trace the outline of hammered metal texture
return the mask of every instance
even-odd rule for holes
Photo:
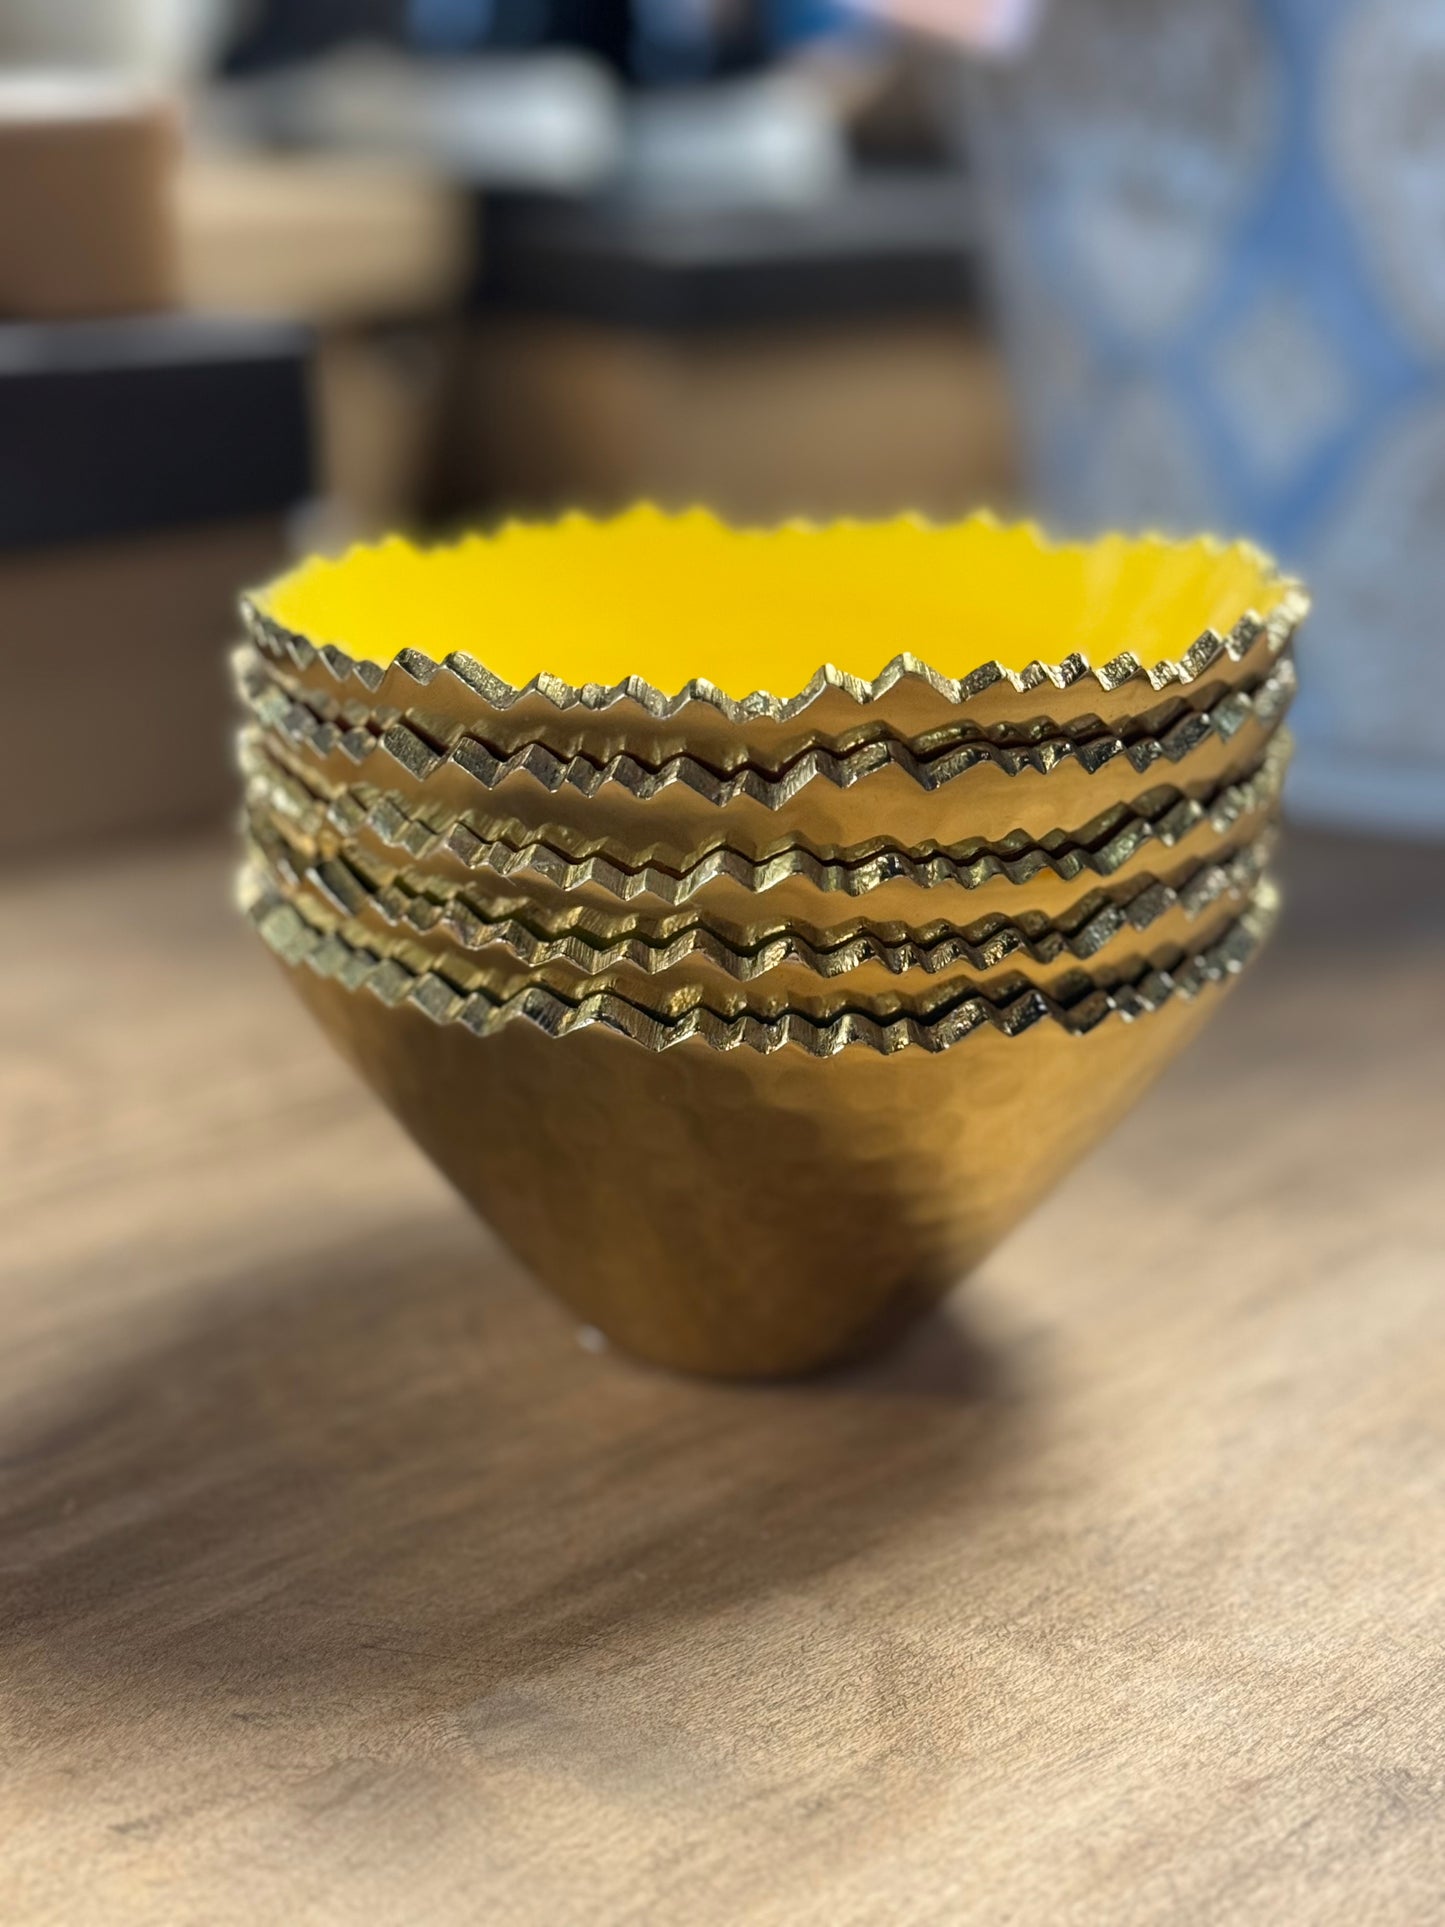
[[[1107,731],[1138,731],[1141,719],[1157,718],[1166,728],[1187,710],[1205,709],[1230,692],[1262,680],[1305,616],[1309,599],[1297,583],[1283,583],[1275,606],[1264,615],[1246,614],[1226,637],[1207,630],[1179,657],[1147,669],[1127,651],[1095,669],[1077,653],[1052,666],[1036,662],[1019,674],[989,662],[961,680],[941,676],[914,655],[900,654],[871,682],[822,666],[802,691],[782,697],[760,693],[736,701],[700,678],[672,695],[635,678],[613,686],[573,686],[545,673],[519,689],[496,677],[471,655],[456,651],[440,662],[406,647],[387,665],[355,660],[330,643],[319,648],[273,621],[248,600],[242,607],[247,633],[285,686],[344,723],[411,721],[424,734],[447,746],[469,732],[505,753],[541,741],[562,757],[583,755],[602,762],[626,753],[653,765],[685,753],[723,769],[749,759],[774,768],[816,745],[844,747],[865,731],[915,740],[941,730],[972,731],[979,739],[1018,744],[1049,737],[1086,738]]]
[[[329,787],[374,786],[407,807],[467,814],[485,840],[506,831],[552,840],[560,833],[587,837],[607,856],[677,869],[712,840],[759,861],[796,839],[830,855],[886,831],[903,845],[1047,836],[1064,825],[1093,826],[1115,809],[1137,807],[1164,791],[1197,800],[1258,764],[1295,691],[1294,663],[1286,655],[1255,692],[1237,691],[1161,736],[1127,744],[1113,735],[1089,744],[1042,743],[1019,751],[972,743],[923,759],[896,742],[873,743],[842,758],[814,750],[778,777],[748,768],[723,777],[689,756],[652,771],[628,757],[602,767],[584,759],[564,762],[537,745],[504,761],[470,737],[444,755],[400,724],[379,738],[362,728],[340,730],[282,691],[257,669],[253,652],[241,653],[238,684],[271,745],[314,783]]]
[[[742,1023],[710,1040],[696,1018],[650,1048],[616,1029],[616,1013],[575,1011],[562,1036],[544,993],[534,993],[529,1014],[476,1030],[465,1001],[328,938],[297,939],[295,911],[262,902],[252,912],[323,1028],[443,1172],[541,1280],[580,1317],[635,1354],[678,1369],[724,1376],[775,1376],[812,1370],[858,1353],[948,1291],[1113,1124],[1207,1020],[1251,946],[1194,972],[1139,985],[1132,999],[1102,998],[1087,1028],[1059,1020],[1034,993],[1021,1017],[976,1015],[931,1049],[900,1020],[897,1047],[858,1033],[828,1056],[799,1045],[802,1028]]]

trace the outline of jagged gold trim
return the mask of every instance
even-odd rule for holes
[[[660,1017],[609,990],[573,1000],[546,986],[534,985],[498,1001],[478,990],[460,991],[438,970],[418,971],[314,927],[295,905],[277,896],[257,879],[242,877],[241,904],[267,945],[290,967],[303,967],[391,1005],[410,1004],[436,1024],[458,1023],[482,1037],[513,1021],[527,1020],[556,1038],[597,1023],[652,1051],[665,1050],[692,1039],[718,1050],[749,1048],[764,1054],[792,1045],[822,1059],[854,1046],[890,1055],[912,1047],[935,1053],[952,1047],[985,1024],[1013,1037],[1046,1020],[1080,1036],[1113,1015],[1128,1023],[1146,1016],[1176,996],[1192,997],[1244,969],[1274,925],[1279,901],[1272,883],[1261,883],[1250,906],[1217,943],[1168,970],[1149,969],[1133,981],[1106,988],[1086,988],[1066,1002],[1033,988],[997,1000],[981,989],[965,990],[948,1006],[923,1019],[905,1013],[882,1018],[851,1010],[821,1022],[792,1011],[768,1018],[745,1013],[729,1018],[700,1005],[673,1019]]]
[[[927,795],[988,765],[1013,778],[1030,771],[1045,776],[1072,762],[1091,777],[1120,757],[1141,777],[1179,765],[1212,737],[1226,743],[1251,721],[1267,729],[1279,724],[1297,690],[1293,659],[1286,653],[1256,690],[1233,690],[1210,710],[1189,712],[1162,735],[1132,739],[1109,733],[1082,741],[1050,739],[1019,748],[969,741],[922,755],[907,741],[886,735],[843,753],[819,747],[804,751],[782,770],[769,771],[746,763],[724,773],[690,755],[675,756],[655,768],[626,753],[599,763],[584,755],[560,757],[543,743],[531,743],[503,756],[475,737],[463,736],[452,748],[439,747],[401,720],[378,732],[359,724],[342,727],[272,680],[252,649],[242,648],[232,657],[237,687],[252,718],[291,747],[325,760],[338,752],[360,771],[374,756],[387,756],[419,784],[452,764],[490,794],[526,777],[552,796],[568,788],[589,799],[615,784],[640,803],[662,797],[677,785],[722,808],[745,797],[773,812],[787,806],[816,780],[846,791],[889,767],[903,772]]]
[[[1152,841],[1170,849],[1206,820],[1222,836],[1241,818],[1277,803],[1294,746],[1284,730],[1276,734],[1254,772],[1224,784],[1211,798],[1166,800],[1152,816],[1121,806],[1095,844],[1077,843],[1063,830],[1043,844],[1020,836],[994,846],[978,840],[949,849],[903,847],[882,837],[833,855],[796,838],[766,858],[754,858],[720,844],[699,852],[695,860],[675,869],[655,864],[633,865],[560,832],[545,840],[516,825],[516,836],[482,837],[463,818],[425,819],[382,792],[362,786],[331,791],[282,762],[257,731],[242,732],[241,762],[259,804],[314,836],[326,829],[345,839],[366,830],[418,863],[442,849],[470,872],[486,871],[502,880],[533,875],[564,891],[592,884],[623,903],[651,895],[675,908],[685,905],[711,883],[725,878],[756,895],[798,876],[823,891],[862,898],[883,883],[901,879],[925,889],[952,885],[974,890],[999,877],[1020,886],[1048,871],[1068,883],[1093,874],[1105,882]]]
[[[248,826],[262,862],[279,876],[308,884],[346,919],[378,917],[401,935],[444,936],[467,952],[499,946],[529,969],[562,962],[592,976],[626,964],[653,976],[700,958],[742,983],[750,983],[785,964],[799,964],[826,982],[875,963],[900,976],[916,970],[930,975],[962,966],[990,972],[1010,961],[1048,967],[1069,959],[1084,966],[1126,931],[1141,936],[1176,908],[1191,921],[1226,897],[1247,897],[1261,880],[1278,837],[1274,828],[1219,861],[1205,861],[1180,888],[1147,880],[1127,899],[1086,898],[1068,920],[1030,919],[1026,925],[995,916],[966,929],[942,923],[898,937],[861,919],[847,929],[825,933],[787,922],[752,934],[744,946],[700,915],[615,919],[575,908],[559,919],[474,895],[465,884],[414,887],[397,875],[381,876],[342,854],[316,860],[297,850],[264,818]]]

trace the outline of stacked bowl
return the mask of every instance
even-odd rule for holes
[[[1289,745],[1281,723],[1295,687],[1291,643],[1307,602],[1249,546],[1112,537],[1070,547],[983,516],[946,528],[915,521],[738,531],[705,514],[635,510],[610,522],[571,517],[424,551],[398,539],[307,565],[247,598],[236,676],[245,707],[246,909],[325,1029],[443,1171],[533,1271],[587,1322],[641,1357],[731,1377],[793,1374],[857,1354],[946,1291],[1109,1126],[1202,1025],[1268,931],[1276,903],[1267,868]]]

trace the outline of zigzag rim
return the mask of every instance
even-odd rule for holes
[[[460,817],[438,825],[408,812],[384,792],[347,788],[332,796],[318,794],[305,777],[276,760],[275,750],[248,731],[241,736],[242,770],[258,784],[268,813],[294,816],[308,835],[327,828],[344,838],[366,830],[418,863],[441,849],[471,871],[487,871],[503,880],[529,872],[555,887],[571,891],[592,884],[624,903],[648,894],[678,908],[714,882],[728,880],[757,896],[793,878],[803,878],[825,893],[860,898],[887,882],[902,880],[925,889],[952,885],[974,890],[998,878],[1021,886],[1048,872],[1069,883],[1092,872],[1105,882],[1152,841],[1170,849],[1206,821],[1222,836],[1242,817],[1277,803],[1294,744],[1281,728],[1253,773],[1226,784],[1207,801],[1181,797],[1150,818],[1131,810],[1093,847],[1062,838],[1052,849],[1029,841],[1013,848],[959,846],[976,854],[907,848],[881,840],[834,855],[819,853],[801,839],[760,860],[722,846],[711,848],[682,871],[648,863],[635,867],[605,850],[579,854],[517,826],[517,840],[480,836]]]
[[[792,722],[829,689],[837,689],[863,706],[881,701],[901,682],[920,682],[951,706],[961,706],[1002,685],[1021,696],[1043,688],[1061,693],[1091,682],[1108,695],[1137,679],[1155,693],[1195,682],[1223,659],[1237,664],[1263,636],[1277,653],[1307,615],[1311,601],[1301,582],[1281,577],[1278,598],[1267,614],[1246,610],[1226,635],[1208,627],[1178,656],[1147,666],[1133,651],[1124,651],[1097,667],[1077,651],[1052,664],[1037,659],[1017,672],[994,660],[984,662],[962,678],[948,677],[911,652],[900,652],[870,681],[824,661],[797,693],[781,697],[762,689],[734,699],[706,678],[693,678],[671,694],[634,675],[614,684],[573,685],[543,670],[523,685],[508,683],[467,652],[455,650],[440,660],[406,646],[386,664],[353,657],[334,643],[315,645],[262,610],[251,596],[242,596],[240,607],[245,631],[264,652],[303,671],[319,662],[339,685],[353,679],[372,692],[379,688],[393,664],[422,688],[447,671],[491,709],[502,713],[536,694],[559,712],[580,709],[597,713],[631,701],[656,721],[671,721],[692,702],[706,704],[734,726],[756,721]]]
[[[466,885],[434,896],[411,888],[397,877],[381,883],[341,855],[310,863],[264,825],[251,825],[257,863],[265,873],[311,887],[348,920],[375,912],[403,938],[441,933],[467,952],[500,946],[529,969],[561,962],[593,976],[626,964],[654,976],[699,957],[742,983],[751,983],[785,964],[800,964],[826,982],[846,975],[866,963],[880,963],[898,977],[914,970],[934,974],[961,964],[984,973],[1011,961],[1051,967],[1063,960],[1086,966],[1116,938],[1130,932],[1140,937],[1177,906],[1191,921],[1225,897],[1246,897],[1260,882],[1277,838],[1274,828],[1222,861],[1203,864],[1181,889],[1152,880],[1125,901],[1082,906],[1087,912],[1068,925],[1048,922],[1032,930],[995,918],[981,935],[945,924],[898,940],[862,922],[828,941],[794,924],[781,924],[741,946],[699,916],[663,931],[643,928],[636,919],[624,928],[540,927],[508,905],[491,911],[466,895]]]
[[[259,887],[251,891],[243,876],[240,904],[270,949],[291,967],[305,967],[353,992],[365,991],[391,1007],[408,1004],[439,1025],[456,1023],[482,1038],[515,1021],[528,1021],[553,1038],[598,1025],[621,1034],[647,1050],[662,1051],[694,1038],[716,1050],[750,1048],[765,1055],[792,1045],[823,1059],[849,1048],[867,1048],[887,1057],[912,1047],[938,1054],[987,1025],[1008,1037],[1018,1037],[1047,1019],[1071,1035],[1086,1035],[1113,1014],[1128,1023],[1153,1013],[1175,996],[1190,998],[1242,972],[1267,936],[1277,916],[1278,897],[1272,883],[1261,883],[1253,902],[1219,942],[1169,971],[1151,969],[1129,984],[1090,990],[1066,1005],[1035,987],[999,1002],[979,988],[925,1020],[904,1014],[882,1019],[854,1011],[819,1021],[790,1010],[772,1019],[746,1014],[728,1018],[699,1005],[676,1019],[661,1018],[609,990],[574,1001],[545,986],[533,985],[502,1000],[454,988],[438,970],[418,971],[315,929],[293,905]]]
[[[1189,713],[1161,735],[1129,742],[1114,734],[1077,742],[1057,740],[1019,749],[971,742],[921,758],[903,738],[880,739],[842,753],[816,747],[803,752],[775,774],[747,764],[725,774],[685,753],[653,768],[625,753],[600,764],[585,756],[560,757],[544,744],[532,742],[503,757],[475,738],[464,735],[453,748],[441,750],[410,725],[397,721],[378,733],[358,725],[342,729],[273,681],[252,649],[242,648],[232,658],[238,690],[253,719],[295,748],[324,759],[338,751],[359,769],[377,753],[389,756],[415,780],[423,783],[451,764],[489,792],[525,775],[550,796],[568,788],[589,799],[613,784],[643,804],[680,785],[720,809],[746,798],[773,812],[786,807],[816,780],[846,791],[887,768],[898,768],[928,795],[982,767],[992,766],[1013,779],[1029,771],[1046,777],[1071,760],[1089,777],[1123,756],[1140,778],[1182,763],[1213,736],[1226,743],[1251,721],[1272,730],[1284,716],[1298,686],[1292,658],[1286,653],[1255,691],[1233,690],[1210,710]]]

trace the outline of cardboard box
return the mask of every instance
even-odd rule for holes
[[[701,501],[742,520],[771,521],[797,514],[877,516],[911,508],[947,517],[980,503],[1007,504],[1017,488],[1014,423],[996,351],[963,324],[899,318],[854,325],[799,325],[735,332],[647,333],[574,320],[518,319],[477,324],[467,337],[449,443],[448,493],[455,499],[544,512],[578,504],[602,511],[647,498],[675,508]]]
[[[173,193],[178,138],[175,114],[167,102],[123,83],[96,76],[0,73],[0,315],[25,320],[140,313],[170,306],[179,288]]]
[[[4,731],[0,759],[0,856],[14,859],[220,817],[237,791],[228,745],[231,717],[225,663],[239,590],[271,573],[286,557],[286,517],[310,487],[306,337],[293,329],[168,318],[151,322],[0,326],[0,667],[3,671]]]
[[[980,503],[1007,503],[1016,489],[1015,431],[1002,366],[980,318],[966,182],[941,171],[861,177],[823,201],[788,208],[666,207],[616,200],[574,203],[519,201],[489,207],[483,269],[449,433],[448,492],[457,503],[547,509],[575,502],[602,509],[647,496],[674,507],[702,500],[739,519],[885,514],[910,507],[949,516]]]

